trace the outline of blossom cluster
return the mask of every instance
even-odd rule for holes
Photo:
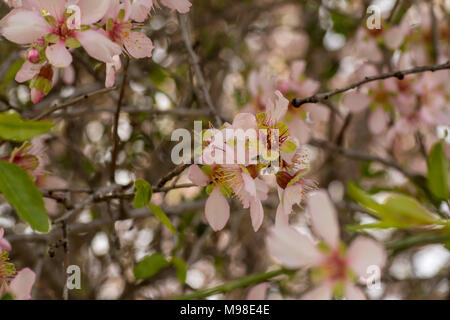
[[[150,12],[159,3],[154,0],[100,0],[96,1],[84,0],[10,0],[9,5],[13,8],[0,22],[0,34],[10,41],[26,47],[25,62],[16,76],[16,81],[20,83],[30,81],[31,99],[33,103],[38,103],[50,92],[56,79],[56,69],[63,69],[73,73],[71,65],[73,60],[72,53],[75,49],[81,47],[93,58],[106,64],[106,75],[105,86],[110,87],[114,85],[116,73],[121,69],[120,55],[125,54],[137,59],[151,57],[154,46],[151,40],[141,29]],[[192,4],[187,0],[161,0],[161,4],[182,13],[188,12]]]
[[[254,115],[250,113],[240,113],[235,116],[232,123],[226,123],[219,129],[204,131],[202,139],[203,143],[201,152],[204,165],[200,168],[196,163],[189,168],[189,178],[196,184],[200,186],[207,186],[207,191],[209,195],[205,208],[206,219],[215,231],[221,230],[226,224],[230,215],[230,206],[225,198],[236,198],[241,202],[244,208],[250,208],[252,223],[255,232],[259,229],[263,221],[264,213],[261,201],[267,199],[269,188],[263,176],[275,176],[280,201],[277,211],[277,220],[285,221],[291,212],[294,204],[300,204],[304,197],[305,193],[315,187],[314,182],[304,177],[309,168],[309,159],[305,149],[296,138],[289,133],[289,128],[282,120],[288,110],[289,101],[277,90],[266,105],[265,112]],[[228,130],[256,133],[252,135],[234,135],[232,139],[227,139],[228,135],[221,132]],[[222,160],[230,158],[235,159],[235,164]],[[238,145],[246,147],[242,149],[237,148]]]

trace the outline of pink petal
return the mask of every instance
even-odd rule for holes
[[[282,119],[285,115],[288,109],[289,101],[283,96],[281,92],[277,90],[274,94],[273,98],[267,103],[266,110],[267,114],[270,118],[271,121],[277,122]]]
[[[224,228],[230,216],[230,207],[226,199],[223,195],[218,187],[215,187],[209,196],[206,202],[205,207],[205,212],[206,218],[211,227],[214,231],[218,231]]]
[[[275,227],[284,226],[288,226],[289,224],[289,215],[285,214],[283,208],[282,204],[280,203],[277,208],[275,220]]]
[[[67,85],[71,85],[74,83],[75,79],[75,70],[72,65],[63,70],[63,82]]]
[[[270,255],[280,262],[284,266],[288,268],[293,268],[293,269],[305,266],[309,267],[317,265],[322,260],[322,255],[310,239],[304,235],[301,234],[291,227],[285,226],[277,226],[271,229],[267,238],[266,243]]]
[[[249,300],[265,300],[268,287],[269,287],[269,283],[265,282],[263,283],[261,283],[251,288],[249,291],[246,299]]]
[[[113,57],[114,63],[107,63],[106,66],[106,72],[105,87],[110,88],[108,87],[112,87],[115,84],[116,74],[119,69],[120,71],[121,65],[121,61],[119,56],[115,56]]]
[[[35,274],[31,269],[25,268],[18,272],[15,278],[11,282],[10,287],[9,285],[9,290],[15,298],[17,300],[29,300],[31,297],[31,290],[33,285],[35,281]]]
[[[299,140],[300,144],[305,144],[309,141],[311,129],[305,121],[299,117],[295,117],[290,123],[289,121],[289,131],[293,136]]]
[[[0,228],[0,253],[3,250],[9,251],[11,250],[11,246],[9,242],[5,239],[3,238],[4,234],[4,229],[2,228]]]
[[[239,129],[245,130],[249,129],[253,129],[256,130],[257,124],[256,119],[254,115],[250,113],[246,113],[242,112],[243,113],[239,113],[234,117],[232,126],[234,130]]]
[[[39,74],[42,65],[38,64],[34,64],[28,61],[25,61],[21,68],[18,72],[15,77],[15,80],[20,83],[30,80],[34,77]]]
[[[318,104],[309,104],[305,105],[304,109],[309,112],[312,122],[320,121],[318,122],[323,121],[323,122],[328,121],[330,113],[330,109],[324,105]]]
[[[256,188],[256,194],[258,199],[261,200],[266,200],[268,197],[269,187],[260,179],[258,178],[254,179],[254,180]]]
[[[137,22],[144,22],[153,6],[153,0],[134,0],[132,4],[131,9],[131,13],[130,15],[131,19]]]
[[[209,180],[208,176],[204,174],[200,167],[194,164],[190,166],[188,172],[188,178],[195,184],[199,186],[206,186]]]
[[[291,79],[294,81],[298,82],[304,73],[306,66],[306,62],[303,60],[295,60],[297,61],[293,61],[291,65]]]
[[[253,228],[255,232],[257,232],[261,226],[263,221],[264,215],[264,213],[261,201],[254,199],[250,201],[250,211],[252,223]]]
[[[77,39],[79,40],[84,48],[90,56],[100,61],[107,63],[114,63],[114,56],[120,55],[122,51],[121,47],[117,44],[108,39],[105,34],[98,30],[85,30],[87,31],[80,32],[76,34]]]
[[[385,249],[377,242],[369,238],[363,237],[357,237],[351,244],[347,254],[347,262],[352,271],[353,271],[360,277],[368,278],[372,275],[367,272],[368,267],[373,265],[378,266],[381,270],[384,266],[386,262],[387,255]]]
[[[326,282],[322,284],[321,284],[302,296],[300,300],[331,300],[333,295],[333,287],[331,283],[327,282]]]
[[[394,26],[384,33],[384,38],[386,46],[387,47],[392,50],[396,49],[402,44],[405,37],[405,33],[403,31],[402,27],[398,26]]]
[[[50,32],[50,28],[43,16],[36,12],[24,9],[14,9],[0,21],[0,31],[3,36],[10,41],[19,44],[28,44],[37,40]]]
[[[388,116],[384,109],[381,107],[379,107],[374,110],[371,113],[369,117],[368,124],[370,130],[373,134],[377,135],[382,133],[387,130],[388,122],[389,121]]]
[[[351,111],[351,112],[356,113],[360,112],[366,109],[370,104],[372,100],[369,96],[356,90],[355,90],[345,94],[343,98],[342,104]]]
[[[30,94],[31,101],[35,104],[39,103],[45,96],[44,92],[41,90],[37,90],[36,88],[32,88]]]
[[[124,37],[123,39],[125,47],[130,55],[135,58],[140,59],[138,58],[152,57],[152,51],[154,47],[152,42],[150,38],[148,38],[144,33],[138,32],[130,31],[128,36]]]
[[[310,193],[307,202],[307,208],[312,222],[312,226],[316,234],[321,238],[329,245],[333,248],[337,248],[339,241],[339,226],[335,209],[326,191],[321,190]]]
[[[72,56],[66,47],[63,41],[61,41],[56,44],[48,46],[46,50],[46,54],[47,58],[52,65],[58,68],[65,68],[71,65],[72,61]]]
[[[57,19],[57,20],[62,21],[63,17],[66,7],[66,1],[64,0],[38,0],[39,3],[41,8],[46,10],[51,15]]]
[[[361,289],[356,286],[352,283],[348,282],[345,286],[345,291],[344,295],[346,299],[351,300],[366,300],[366,298],[364,294],[361,290]]]
[[[183,14],[189,12],[190,8],[193,5],[187,0],[161,0],[162,4],[169,8],[177,10],[178,12]]]
[[[94,0],[96,1],[88,0],[79,0],[77,4],[80,9],[82,14],[81,17],[81,23],[85,25],[89,25],[95,23],[103,18],[108,10],[110,5],[110,0]]]
[[[300,204],[303,198],[303,194],[302,193],[303,189],[302,185],[291,185],[286,188],[282,193],[282,197],[281,201],[283,206],[284,214],[289,215],[292,211],[292,207],[296,204]]]
[[[252,197],[256,197],[256,187],[254,179],[252,177],[245,173],[242,173],[242,176],[244,184],[245,191],[247,191]]]

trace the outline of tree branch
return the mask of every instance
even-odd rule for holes
[[[118,130],[120,114],[126,86],[127,78],[127,73],[129,65],[129,58],[126,58],[120,92],[114,119],[113,134],[113,140],[114,144],[112,154],[111,164],[110,179],[111,182],[114,182],[115,177],[116,165],[119,148],[119,144],[120,138],[119,140]]]
[[[367,83],[375,81],[382,80],[394,77],[400,80],[404,79],[405,75],[420,73],[429,71],[433,71],[432,72],[446,69],[450,69],[450,61],[445,62],[447,63],[437,65],[429,66],[422,66],[400,71],[396,71],[377,75],[376,76],[366,77],[364,79],[357,82],[349,85],[343,88],[336,89],[329,92],[316,94],[306,98],[294,98],[291,103],[294,107],[298,108],[304,104],[309,103],[316,103],[323,102],[327,100],[333,96],[350,90],[361,86]]]

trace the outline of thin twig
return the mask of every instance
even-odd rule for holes
[[[111,164],[110,181],[114,183],[115,175],[117,158],[119,149],[119,145],[120,139],[119,140],[118,130],[120,114],[126,86],[127,78],[127,73],[129,65],[129,58],[126,58],[120,92],[114,119],[113,134],[113,140],[114,144],[112,154]]]
[[[80,212],[87,206],[94,202],[96,198],[105,194],[107,194],[116,190],[122,187],[122,186],[114,184],[101,188],[88,197],[83,201],[75,205],[73,209],[67,212],[62,216],[56,219],[55,219],[54,223],[59,223],[64,221],[68,219],[72,216]]]
[[[182,173],[189,165],[190,164],[181,164],[176,167],[165,176],[161,178],[157,185],[158,188],[162,188],[165,184],[165,183],[169,181],[173,178]]]
[[[187,23],[188,16],[179,14],[178,17],[180,27],[184,43],[187,50],[190,56],[192,64],[199,82],[207,105],[213,115],[214,115],[217,127],[222,125],[222,121],[214,104],[212,100],[208,89],[206,83],[203,73],[200,66],[200,62],[199,58],[195,52],[192,45],[188,29],[188,21]]]
[[[309,142],[310,145],[331,151],[351,159],[362,161],[368,161],[377,162],[389,167],[393,168],[400,172],[407,177],[412,179],[416,178],[414,174],[408,171],[394,161],[389,160],[365,153],[359,151],[347,149],[339,146],[333,143],[324,140],[312,139]]]
[[[294,98],[291,103],[295,107],[299,107],[306,103],[316,103],[323,102],[327,100],[331,97],[338,94],[345,92],[363,85],[367,83],[375,81],[382,80],[394,77],[400,80],[404,79],[405,75],[420,73],[429,71],[433,71],[432,72],[446,69],[450,69],[450,61],[446,61],[448,62],[442,64],[430,66],[422,66],[400,71],[396,71],[377,75],[376,76],[366,77],[364,79],[357,82],[349,85],[343,88],[336,89],[329,92],[316,94],[306,98]]]
[[[94,96],[116,90],[116,87],[112,87],[110,88],[104,88],[96,90],[93,91],[79,96],[64,103],[52,107],[48,110],[37,116],[32,119],[34,120],[40,120],[47,117],[53,113],[57,111],[71,106],[77,103],[87,99]]]

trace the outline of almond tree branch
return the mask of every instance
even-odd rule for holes
[[[306,98],[294,98],[291,103],[294,107],[298,108],[304,104],[309,103],[315,103],[324,102],[333,96],[350,90],[361,86],[367,83],[375,81],[382,80],[395,77],[400,80],[404,79],[406,75],[426,72],[431,70],[432,72],[446,69],[450,69],[450,61],[446,61],[448,62],[442,64],[430,66],[420,66],[405,70],[392,72],[381,74],[375,76],[367,77],[359,81],[349,85],[343,88],[336,89],[329,92],[316,94]]]
[[[114,119],[113,134],[113,140],[114,144],[112,154],[111,162],[110,181],[114,182],[115,177],[116,165],[119,148],[119,144],[120,138],[119,140],[118,130],[120,114],[123,100],[125,92],[125,89],[127,81],[127,76],[129,64],[129,58],[126,58],[120,92]]]
[[[197,77],[199,81],[206,103],[212,114],[215,118],[216,126],[222,126],[222,121],[220,117],[217,112],[218,111],[214,105],[211,98],[203,73],[200,66],[200,62],[199,58],[195,52],[192,45],[188,29],[188,16],[179,14],[178,19],[182,35],[183,40],[186,48],[190,56],[191,62],[195,71]]]
[[[113,87],[109,88],[104,88],[92,91],[88,93],[79,96],[59,105],[54,106],[49,109],[41,114],[33,118],[33,120],[40,120],[47,117],[57,111],[60,110],[64,109],[84,100],[86,100],[91,97],[94,96],[105,93],[113,91],[117,89],[117,87]]]

